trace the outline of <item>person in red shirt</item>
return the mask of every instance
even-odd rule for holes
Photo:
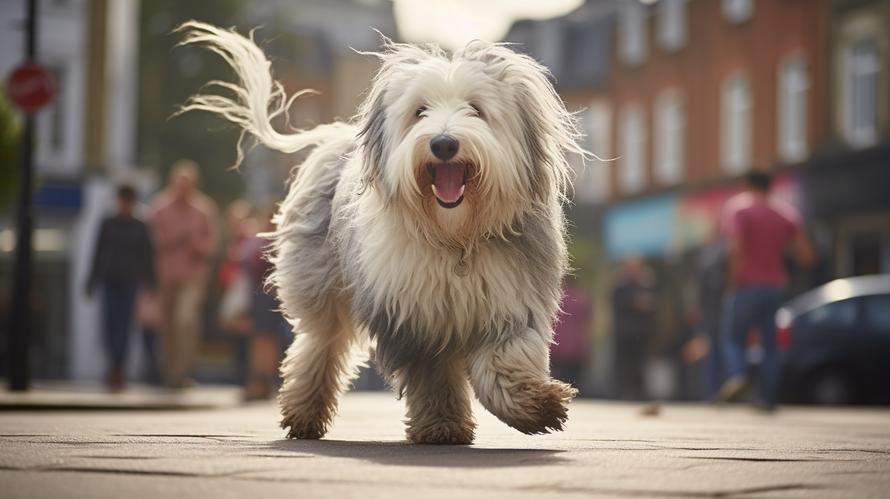
[[[814,251],[802,227],[799,215],[792,207],[770,197],[772,177],[766,172],[751,172],[746,179],[747,191],[728,200],[724,215],[724,222],[729,244],[729,280],[725,299],[722,329],[723,351],[729,377],[718,393],[717,399],[721,401],[736,401],[743,395],[747,387],[746,338],[752,327],[758,327],[764,354],[759,373],[759,405],[765,409],[773,409],[777,401],[779,380],[779,367],[777,357],[775,315],[781,303],[788,278],[784,260],[786,248],[791,247],[798,264],[809,267],[815,260]]]
[[[161,331],[161,362],[166,383],[173,388],[183,388],[191,383],[189,377],[200,341],[203,325],[201,315],[211,258],[216,250],[215,222],[216,214],[215,203],[197,190],[198,170],[194,162],[180,159],[171,169],[168,186],[154,201],[150,221],[156,253]]]

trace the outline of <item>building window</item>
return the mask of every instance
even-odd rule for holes
[[[723,14],[726,20],[733,24],[738,24],[746,21],[752,18],[754,9],[753,0],[722,0],[722,6]]]
[[[72,150],[73,128],[77,123],[72,122],[71,107],[73,103],[69,97],[73,89],[72,62],[57,61],[55,62],[46,62],[45,66],[53,77],[56,93],[51,102],[37,117],[37,129],[40,139],[36,145],[38,160],[42,168],[49,166],[53,168],[71,162],[76,157]]]
[[[66,107],[63,94],[60,93],[55,96],[53,100],[44,112],[45,119],[48,124],[45,128],[46,132],[46,136],[42,138],[47,144],[42,144],[50,154],[62,154],[65,149],[65,143]],[[46,69],[52,74],[56,89],[62,89],[66,88],[66,68],[61,65],[48,65]]]
[[[777,130],[778,154],[784,160],[790,162],[798,162],[804,160],[808,149],[806,136],[807,126],[807,100],[809,85],[808,68],[802,56],[794,55],[786,57],[781,63],[779,69],[777,118],[778,126]]]
[[[666,51],[673,52],[682,48],[686,42],[686,10],[685,8],[686,0],[662,0],[657,4],[658,12],[658,37],[660,46]]]
[[[645,7],[639,0],[628,0],[623,2],[619,14],[620,27],[619,32],[620,40],[619,47],[621,59],[628,65],[637,65],[641,64],[645,61],[647,54],[646,50]]]
[[[843,107],[844,129],[847,140],[851,145],[862,147],[874,144],[877,139],[877,101],[879,62],[878,46],[874,39],[869,38],[857,41],[851,44],[845,53]]]
[[[736,174],[743,172],[750,164],[751,153],[752,101],[747,80],[741,76],[734,76],[727,80],[723,86],[721,100],[721,163],[723,168],[727,173]]]
[[[640,191],[644,188],[646,141],[646,134],[643,113],[640,107],[636,105],[630,105],[624,110],[621,121],[620,156],[619,172],[618,176],[620,189],[626,193],[635,193]]]
[[[612,137],[612,111],[607,101],[597,100],[590,104],[589,109],[583,114],[584,120],[584,128],[587,136],[586,147],[597,157],[587,162],[582,171],[578,173],[575,184],[575,199],[579,202],[593,203],[605,201],[609,195],[609,170],[612,163],[608,161],[612,156],[610,148]]]
[[[674,184],[682,180],[685,158],[685,116],[683,98],[675,92],[666,92],[657,99],[655,107],[655,132],[654,136],[655,144],[655,175],[659,182],[666,184]]]

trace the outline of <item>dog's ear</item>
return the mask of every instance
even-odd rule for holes
[[[376,185],[381,176],[383,166],[385,162],[386,149],[385,145],[386,141],[385,131],[386,121],[386,108],[384,103],[385,91],[372,89],[371,95],[367,98],[370,104],[365,107],[359,116],[361,128],[359,135],[360,144],[364,150],[362,170],[362,189]]]
[[[570,185],[570,168],[566,153],[575,153],[585,157],[590,155],[579,143],[582,137],[574,115],[568,111],[550,80],[551,74],[547,69],[529,56],[515,52],[505,45],[482,42],[471,42],[461,55],[466,58],[483,62],[487,73],[497,80],[504,82],[506,87],[512,90],[517,112],[519,131],[526,149],[528,160],[524,166],[527,171],[530,193],[536,201],[545,202],[556,197],[565,199],[567,190]]]

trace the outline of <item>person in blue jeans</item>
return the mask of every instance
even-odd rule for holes
[[[108,387],[115,392],[124,390],[126,383],[124,372],[137,294],[141,287],[155,288],[155,280],[153,247],[149,232],[145,223],[135,217],[136,192],[130,185],[121,185],[117,192],[117,213],[103,220],[96,242],[92,266],[87,285],[87,296],[93,296],[100,287],[102,291],[102,315],[103,337],[109,362]]]
[[[811,266],[815,260],[814,251],[802,227],[799,214],[790,206],[772,198],[770,194],[772,178],[768,173],[754,171],[747,176],[745,192],[734,197],[727,202],[724,221],[729,247],[728,291],[724,299],[722,323],[722,347],[728,378],[717,394],[717,401],[737,401],[743,396],[748,386],[746,353],[748,333],[756,326],[759,330],[763,356],[759,373],[759,390],[757,404],[763,409],[772,410],[777,403],[780,371],[776,340],[775,315],[781,304],[788,277],[784,258],[786,249],[791,247],[798,263],[803,266]]]

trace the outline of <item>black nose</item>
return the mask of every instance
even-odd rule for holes
[[[430,149],[435,157],[443,161],[448,161],[456,155],[459,149],[459,144],[458,140],[450,136],[442,134],[435,137],[430,141]]]

